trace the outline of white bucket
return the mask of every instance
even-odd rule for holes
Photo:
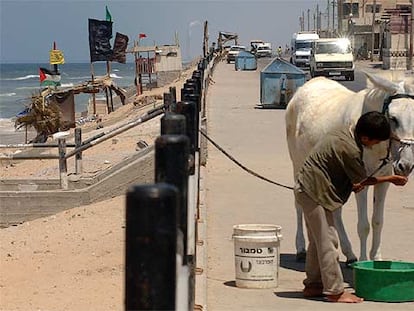
[[[243,224],[233,226],[233,233],[235,256],[236,286],[243,288],[272,288],[278,286],[278,281],[280,254],[279,250],[280,242],[282,238],[280,226],[268,224]]]

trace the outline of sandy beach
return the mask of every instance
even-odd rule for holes
[[[49,217],[38,219],[16,226],[1,229],[0,240],[0,310],[123,310],[124,288],[124,223],[125,195],[101,202],[71,209]],[[136,151],[137,141],[142,140],[151,145],[160,133],[160,116],[84,152],[84,166],[85,174],[94,174],[115,164]],[[85,137],[95,135],[100,131],[115,127],[137,118],[143,112],[133,103],[147,96],[158,98],[172,86],[176,86],[178,101],[180,96],[179,91],[195,69],[191,67],[183,72],[180,78],[167,86],[146,91],[138,98],[131,98],[125,106],[102,118],[103,129],[96,129],[96,123],[91,123],[83,126]],[[18,161],[2,161],[0,179],[28,178],[56,178],[59,174],[57,161],[47,160]],[[73,163],[68,163],[68,172],[74,168]]]

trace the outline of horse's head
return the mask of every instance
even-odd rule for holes
[[[388,117],[391,127],[390,151],[393,161],[393,166],[395,174],[407,176],[413,171],[414,167],[414,85],[405,81],[397,83],[375,76],[367,75],[369,79],[375,86],[385,92],[383,103],[381,109],[384,114]]]

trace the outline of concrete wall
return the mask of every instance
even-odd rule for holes
[[[177,70],[179,71],[165,71],[157,72],[157,86],[160,87],[164,86],[171,83],[175,80],[179,78],[181,74],[181,70]]]
[[[170,46],[160,46],[156,51],[156,63],[155,67],[157,72],[168,71],[182,71],[182,61],[181,50],[179,46],[172,45]]]
[[[0,227],[5,227],[38,218],[52,215],[65,210],[75,207],[105,200],[117,196],[125,194],[130,186],[137,184],[148,184],[154,182],[154,149],[152,147],[140,152],[141,156],[130,163],[125,163],[118,169],[114,170],[109,174],[105,172],[102,179],[98,178],[96,182],[84,188],[65,191],[61,190],[21,191],[0,191]]]

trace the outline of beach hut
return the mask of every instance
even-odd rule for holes
[[[260,72],[260,108],[285,108],[297,89],[305,83],[305,73],[295,66],[280,58],[276,58]]]
[[[257,68],[257,62],[256,57],[252,54],[246,51],[240,51],[238,55],[236,56],[235,61],[235,70],[256,70]]]

